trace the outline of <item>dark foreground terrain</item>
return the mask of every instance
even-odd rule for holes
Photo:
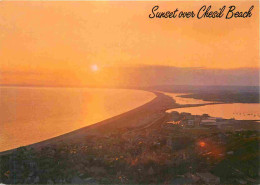
[[[176,113],[165,113],[159,118],[146,125],[135,128],[116,128],[107,133],[88,135],[82,138],[80,142],[74,143],[61,143],[49,145],[40,149],[34,149],[30,147],[23,147],[0,157],[0,182],[9,184],[24,183],[28,184],[43,183],[68,183],[79,184],[77,183],[94,184],[220,184],[259,184],[259,172],[258,168],[259,156],[259,134],[257,130],[259,122],[247,121],[225,120],[226,125],[220,128],[214,127],[207,127],[196,125],[188,125],[186,121],[188,115],[190,119],[199,120],[208,115],[195,116]]]

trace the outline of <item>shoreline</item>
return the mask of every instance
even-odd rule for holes
[[[258,182],[256,164],[259,158],[255,158],[259,141],[258,123],[250,121],[229,120],[219,126],[199,124],[204,115],[190,115],[179,113],[167,114],[166,109],[183,107],[183,105],[177,104],[174,99],[162,93],[153,92],[157,97],[137,108],[93,125],[44,141],[15,150],[10,154],[0,155],[3,166],[1,179],[5,184],[24,183],[30,184],[34,183],[47,184],[51,183],[84,184],[163,184],[175,184],[182,180],[187,180],[191,183],[209,182],[202,178],[205,174],[210,176],[218,182],[226,183],[238,181],[236,177],[226,177],[222,172],[224,167],[232,165],[229,170],[233,174],[238,170],[242,172],[241,178],[250,184]],[[232,162],[239,157],[243,159],[239,167]],[[188,120],[194,120],[193,125],[188,124]],[[169,171],[169,169],[183,169],[180,171]],[[200,104],[184,106],[204,106]],[[249,151],[248,146],[255,149]],[[253,157],[248,158],[251,153]],[[198,167],[194,164],[200,163]],[[171,123],[172,120],[177,124]]]
[[[229,104],[224,102],[215,102],[196,104],[177,104],[174,98],[168,95],[163,92],[153,91],[147,91],[155,94],[155,98],[144,104],[131,110],[96,123],[75,130],[70,132],[35,143],[3,151],[0,151],[0,156],[9,154],[21,147],[31,147],[39,151],[42,148],[54,145],[63,144],[61,143],[74,144],[79,143],[83,139],[84,139],[88,136],[93,136],[108,135],[117,129],[126,129],[133,130],[148,126],[154,121],[162,118],[168,110],[174,111],[174,109],[190,107],[197,107],[209,105],[222,104]]]
[[[37,150],[50,145],[54,145],[62,143],[75,143],[80,142],[80,140],[87,136],[92,135],[108,134],[112,132],[116,129],[127,128],[135,128],[141,126],[147,125],[155,119],[161,116],[167,110],[173,108],[177,108],[178,106],[173,99],[162,93],[152,91],[148,91],[154,93],[156,97],[150,101],[136,108],[121,114],[107,119],[84,127],[52,138],[35,143],[29,145],[17,147],[31,147]],[[18,148],[16,148],[4,151],[0,151],[0,156],[5,155],[11,153]]]

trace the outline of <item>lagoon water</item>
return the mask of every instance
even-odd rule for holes
[[[207,105],[196,107],[187,107],[168,110],[167,112],[175,111],[182,112],[188,112],[194,115],[197,115],[208,114],[213,117],[221,117],[227,119],[236,118],[234,119],[241,120],[260,120],[260,104],[258,103],[234,103],[230,104],[221,104]],[[175,99],[177,104],[199,104],[214,103],[212,102],[206,101],[190,98],[184,98],[178,97],[178,96],[183,94],[169,93],[165,93]]]
[[[183,112],[188,112],[194,115],[197,115],[208,114],[213,117],[221,117],[227,119],[236,118],[234,119],[241,120],[260,120],[260,104],[259,104],[232,103],[234,104],[220,104],[208,105],[196,107],[188,107],[175,109],[171,109],[174,111]]]
[[[153,93],[137,90],[115,89],[102,89],[80,88],[60,88],[16,87],[0,87],[0,151],[4,151],[10,149],[30,144],[51,138],[98,122],[123,113],[140,106],[150,101],[156,97]]]

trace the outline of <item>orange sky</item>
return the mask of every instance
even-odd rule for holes
[[[93,84],[98,83],[102,84],[111,83],[115,80],[124,79],[116,70],[107,70],[102,75],[102,69],[132,66],[157,65],[180,67],[196,67],[226,69],[241,68],[259,68],[259,1],[249,2],[155,2],[115,2],[0,2],[0,84],[48,84],[52,85],[65,84]],[[193,19],[148,19],[152,6],[159,5],[161,11],[178,9],[188,11],[193,9],[196,13],[203,4],[212,5],[212,10],[217,10],[223,6],[236,5],[238,10],[245,11],[249,9],[251,5],[255,6],[252,17],[245,19]],[[95,72],[90,70],[93,63],[98,66],[99,70]]]

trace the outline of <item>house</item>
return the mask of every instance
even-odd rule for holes
[[[199,126],[201,121],[201,117],[199,116],[195,116],[194,121],[194,125]]]
[[[195,121],[193,120],[188,120],[187,122],[187,126],[194,126],[195,125]]]
[[[206,119],[214,120],[218,121],[224,119],[220,117],[209,117]]]
[[[193,119],[193,115],[192,117],[191,113],[182,112],[181,115],[184,119]]]
[[[171,121],[176,121],[180,120],[180,114],[176,111],[171,111],[173,112],[169,112],[167,118],[168,116],[168,120]]]
[[[205,120],[201,120],[200,125],[203,126],[217,126],[217,124],[216,120],[212,119],[203,119]]]

